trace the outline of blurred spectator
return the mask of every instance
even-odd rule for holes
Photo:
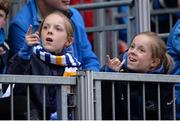
[[[172,69],[171,74],[173,74],[180,75],[180,19],[179,19],[171,31],[167,41],[167,50],[170,55],[171,55],[174,60],[175,65],[174,66],[173,71]],[[175,86],[176,94],[176,115],[177,119],[180,119],[180,84],[176,84]]]
[[[83,17],[85,25],[85,27],[92,27],[93,25],[93,10],[84,10],[86,11],[82,11],[81,14]],[[94,1],[92,0],[71,0],[71,5],[75,5],[80,3],[84,4],[91,3]],[[93,45],[93,33],[87,33],[88,37],[89,40],[92,45]]]
[[[3,73],[5,73],[8,59],[8,55],[9,47],[7,43],[6,42],[6,35],[4,30],[3,27],[5,24],[8,16],[11,3],[11,0],[0,0],[0,71],[1,75]]]

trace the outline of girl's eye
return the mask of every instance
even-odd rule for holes
[[[57,27],[56,30],[59,31],[63,31],[62,28]]]
[[[145,52],[145,49],[141,48],[137,49],[141,52]]]
[[[43,26],[43,29],[47,30],[45,29],[49,28],[47,26]]]
[[[131,49],[135,48],[135,45],[131,44],[129,48],[133,48]]]

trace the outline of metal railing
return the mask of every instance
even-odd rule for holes
[[[175,23],[173,21],[173,15],[174,15],[179,12],[180,12],[180,8],[168,8],[164,9],[161,9],[151,10],[151,18],[154,17],[155,31],[155,32],[159,33],[159,34],[162,38],[167,39],[169,35],[169,33]],[[158,27],[165,27],[163,26],[159,26],[160,22],[159,24],[160,20],[159,22],[159,16],[163,16],[164,15],[168,17],[167,26],[169,25],[169,31],[165,33],[160,32],[162,33],[160,33],[159,30],[160,28]]]
[[[102,114],[104,108],[102,104],[104,100],[102,100],[101,87],[101,82],[112,82],[112,89],[114,88],[114,82],[127,82],[127,89],[128,87],[127,93],[128,101],[127,105],[128,109],[128,118],[126,119],[131,119],[130,89],[131,90],[130,86],[132,82],[142,82],[143,101],[143,106],[142,111],[143,119],[146,119],[145,98],[145,84],[149,82],[153,83],[157,83],[157,90],[158,99],[157,97],[158,105],[158,117],[157,119],[161,120],[161,113],[162,111],[160,106],[161,104],[160,94],[161,96],[160,89],[162,87],[158,86],[163,83],[170,83],[168,84],[180,83],[180,75],[174,75],[152,74],[129,73],[98,72],[87,71],[79,71],[77,77],[72,77],[50,76],[44,76],[22,75],[0,75],[0,83],[8,84],[6,83],[15,84],[40,84],[44,87],[43,91],[44,99],[45,100],[45,90],[44,92],[45,86],[52,84],[58,85],[57,102],[57,115],[59,119],[68,120],[68,114],[68,101],[67,102],[68,95],[67,86],[73,86],[75,99],[71,100],[74,103],[72,115],[73,114],[72,118],[76,120],[99,120],[103,119]],[[116,119],[115,109],[116,105],[115,100],[115,92],[112,90],[112,115],[112,119]],[[30,99],[29,86],[27,86],[27,107],[28,119],[30,119]],[[172,87],[173,105],[173,118],[176,119],[175,96],[175,91]],[[11,119],[14,119],[13,111],[14,107],[13,102],[13,95],[11,95]],[[46,119],[46,114],[45,101],[43,105],[43,115],[44,113],[43,119]],[[13,89],[11,85],[11,90],[13,93]]]
[[[46,105],[45,101],[46,99],[45,94],[46,86],[49,85],[55,85],[59,87],[56,91],[57,91],[57,113],[58,119],[61,119],[68,120],[68,105],[67,100],[69,92],[68,91],[67,86],[75,86],[76,84],[76,77],[70,77],[52,76],[43,76],[25,75],[0,75],[0,83],[5,84],[10,84],[11,86],[10,90],[11,102],[11,118],[13,121],[14,117],[14,106],[13,85],[11,84],[15,84],[15,86],[19,84],[26,84],[27,86],[27,117],[29,121],[30,119],[30,96],[29,85],[35,84],[39,84],[42,85],[43,89],[42,93],[43,97],[43,118],[45,121],[46,117]],[[21,105],[20,103],[19,105]],[[74,106],[73,108],[75,108]]]
[[[158,91],[158,96],[157,100],[158,104],[158,116],[156,120],[161,120],[161,103],[160,94],[161,96],[160,89],[160,84],[165,83],[163,84],[167,83],[171,84],[178,83],[180,82],[180,76],[178,75],[173,75],[153,74],[149,74],[129,73],[119,73],[101,72],[93,72],[89,71],[91,72],[81,72],[82,76],[83,74],[85,79],[86,78],[83,83],[87,83],[83,85],[85,86],[82,91],[83,92],[85,92],[89,90],[90,89],[94,89],[94,92],[90,91],[88,92],[91,93],[89,96],[89,101],[92,101],[88,104],[94,104],[92,105],[84,105],[84,109],[88,108],[89,106],[91,107],[95,107],[94,110],[94,112],[88,112],[86,109],[86,113],[89,114],[95,114],[90,117],[92,118],[86,118],[88,119],[95,119],[99,120],[103,118],[99,116],[102,114],[102,107],[101,102],[105,101],[101,99],[102,95],[101,94],[101,82],[112,82],[112,88],[113,90],[114,88],[114,83],[117,82],[127,82],[127,86],[128,90],[127,89],[128,99],[128,104],[127,102],[128,110],[128,117],[127,119],[131,120],[130,105],[130,84],[133,82],[142,82],[142,86],[143,86],[142,90],[143,94],[143,119],[146,119],[145,98],[145,83],[149,82],[153,83],[157,83]],[[176,119],[175,97],[175,92],[174,85],[172,89],[173,95],[172,93],[173,101],[173,119]],[[115,119],[115,104],[114,100],[115,96],[114,91],[112,90],[112,119]],[[86,97],[88,97],[88,93],[86,93]],[[92,94],[94,94],[93,98],[92,99]],[[91,84],[93,83],[94,85]]]

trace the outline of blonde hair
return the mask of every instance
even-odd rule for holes
[[[11,0],[0,0],[0,9],[4,10],[6,14],[6,17],[8,15],[11,4]]]
[[[61,11],[55,10],[57,11],[54,11],[48,14],[44,19],[40,26],[39,32],[41,33],[44,22],[47,16],[51,15],[49,14],[54,14],[58,15],[63,18],[65,24],[65,28],[67,32],[67,37],[72,37],[73,35],[73,28],[69,19],[70,18],[67,18]]]
[[[165,74],[169,73],[170,69],[172,68],[173,62],[172,58],[171,57],[166,51],[166,45],[164,41],[159,37],[157,33],[151,32],[145,31],[147,32],[142,32],[135,36],[133,39],[137,36],[141,35],[145,35],[151,37],[153,41],[151,45],[152,54],[152,58],[159,58],[160,60],[160,64],[158,66],[162,65],[163,64],[164,69],[164,73],[167,73]]]

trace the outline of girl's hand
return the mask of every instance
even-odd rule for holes
[[[2,55],[6,52],[5,51],[1,46],[0,48],[0,55]]]
[[[107,64],[109,68],[115,71],[119,72],[122,67],[123,63],[124,65],[125,60],[122,61],[122,62],[116,57],[112,59],[111,60],[108,54],[107,57]]]
[[[31,46],[39,44],[39,32],[36,31],[33,35],[32,32],[32,25],[30,25],[26,33],[25,37],[25,41],[28,46]]]

